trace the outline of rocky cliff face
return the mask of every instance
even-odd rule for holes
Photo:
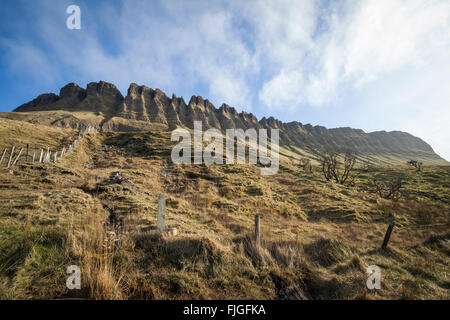
[[[78,111],[85,111],[100,112],[106,115],[112,115],[117,113],[117,107],[124,99],[119,90],[112,84],[101,81],[98,83],[89,83],[86,89],[82,88],[74,83],[70,83],[60,89],[60,94],[58,95],[52,93],[39,95],[38,97],[30,102],[26,103],[14,110],[16,112],[29,112],[55,110]]]
[[[284,123],[271,117],[258,120],[253,114],[244,112],[238,113],[234,108],[224,104],[218,109],[209,101],[199,96],[193,96],[187,104],[183,98],[173,95],[170,99],[163,91],[131,83],[125,98],[113,84],[101,81],[97,83],[88,83],[86,90],[74,83],[70,83],[61,89],[59,95],[53,94],[44,94],[14,110],[16,112],[33,112],[38,111],[61,110],[72,112],[92,112],[101,116],[103,120],[97,124],[104,130],[142,130],[142,121],[161,125],[169,130],[179,126],[193,128],[193,120],[199,120],[203,122],[203,128],[217,128],[225,132],[226,129],[239,128],[246,129],[251,128],[280,129],[280,145],[299,148],[313,154],[321,150],[334,150],[351,149],[358,152],[374,155],[381,154],[391,154],[414,158],[427,158],[446,162],[433,152],[432,148],[424,141],[407,133],[397,131],[391,132],[377,132],[367,133],[359,129],[345,128],[328,129],[321,126],[304,125],[296,121]],[[52,124],[66,126],[73,122],[75,127],[79,127],[80,123],[67,116],[53,120]],[[140,122],[139,126],[132,124]],[[127,124],[126,119],[130,120]]]

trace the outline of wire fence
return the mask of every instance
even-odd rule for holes
[[[41,148],[39,153],[39,149],[34,148],[35,151],[31,154],[29,144],[23,147],[17,147],[13,144],[7,156],[8,148],[5,148],[1,154],[0,161],[0,167],[5,159],[6,168],[11,168],[15,166],[19,161],[43,163],[48,163],[53,162],[55,163],[76,148],[80,141],[88,134],[92,132],[97,132],[96,128],[92,126],[88,126],[87,128],[79,132],[77,138],[68,146],[63,148],[59,151],[52,151],[49,146],[45,149]]]

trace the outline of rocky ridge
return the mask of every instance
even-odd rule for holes
[[[202,121],[204,129],[217,128],[223,132],[227,129],[239,128],[246,129],[251,128],[280,129],[280,144],[287,146],[299,148],[313,154],[321,150],[337,150],[350,149],[362,154],[391,154],[430,160],[445,163],[426,142],[407,133],[398,131],[387,132],[383,131],[367,133],[360,129],[346,128],[328,129],[322,126],[305,125],[296,121],[285,123],[272,117],[259,120],[251,113],[239,112],[231,106],[223,103],[218,109],[208,100],[200,96],[192,96],[187,104],[184,99],[174,94],[169,98],[163,91],[132,83],[129,87],[125,98],[115,85],[102,81],[89,83],[85,89],[74,83],[69,83],[61,89],[59,95],[52,93],[42,94],[35,99],[18,107],[14,112],[60,111],[77,112],[93,112],[102,119],[97,125],[104,131],[133,131],[142,130],[144,123],[159,124],[162,128],[171,129],[181,126],[192,128],[194,120]],[[52,125],[79,127],[83,121],[77,118],[75,114],[66,114],[52,121]]]

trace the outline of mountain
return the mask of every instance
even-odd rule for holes
[[[410,159],[418,159],[427,164],[448,164],[445,160],[438,156],[426,142],[408,133],[397,131],[387,132],[383,131],[367,133],[360,129],[346,128],[328,129],[322,126],[304,125],[296,121],[284,123],[272,117],[259,120],[252,114],[244,112],[238,113],[235,108],[223,103],[220,108],[216,108],[211,102],[199,96],[192,96],[187,104],[184,99],[173,94],[171,98],[159,89],[153,89],[132,83],[124,97],[115,85],[102,81],[89,83],[85,89],[74,83],[69,83],[60,90],[59,95],[52,93],[43,94],[31,101],[16,108],[13,113],[0,113],[2,117],[24,120],[29,122],[66,127],[78,128],[93,124],[103,131],[132,131],[147,130],[156,128],[170,130],[180,126],[192,128],[194,120],[202,120],[204,129],[216,128],[222,131],[233,128],[280,129],[280,145],[293,154],[287,156],[314,158],[322,150],[352,150],[358,153],[359,157],[376,163],[401,164]]]

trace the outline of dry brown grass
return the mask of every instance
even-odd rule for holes
[[[65,160],[54,164],[19,164],[11,173],[0,167],[0,298],[62,298],[73,297],[97,299],[351,299],[448,298],[449,281],[448,276],[449,253],[448,226],[428,228],[426,225],[449,222],[449,204],[445,201],[449,188],[448,167],[425,167],[421,173],[405,167],[374,167],[368,172],[359,167],[356,187],[325,182],[316,166],[311,173],[300,169],[294,163],[284,160],[277,175],[261,178],[255,166],[173,166],[168,159],[167,150],[171,150],[167,133],[139,133],[91,135]],[[399,172],[409,177],[404,189],[410,193],[396,203],[380,198],[371,190],[370,181],[373,175],[393,177]],[[178,236],[161,235],[156,232],[156,199],[161,192],[167,195],[167,225],[178,229]],[[373,263],[379,265],[383,271],[382,289],[375,292],[365,288],[365,268]],[[82,272],[82,291],[69,291],[65,286],[65,269],[71,264],[80,265]],[[388,250],[379,250],[390,215],[395,215],[396,223]],[[261,214],[262,244],[258,247],[252,236],[255,213]],[[56,146],[62,142],[56,135],[47,139]],[[41,126],[36,136],[44,138],[47,127]],[[55,129],[66,138],[71,136],[70,130]],[[34,143],[33,139],[24,137],[20,143]]]

